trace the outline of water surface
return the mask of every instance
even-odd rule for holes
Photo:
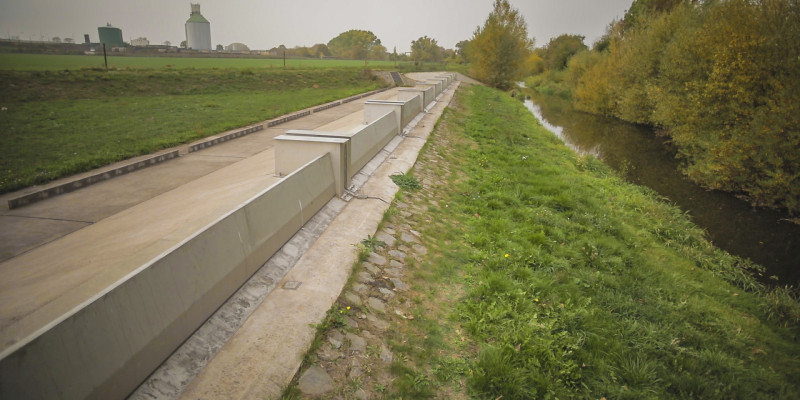
[[[650,187],[687,212],[696,224],[705,229],[714,244],[730,253],[753,260],[766,268],[766,276],[777,276],[780,284],[800,285],[800,226],[787,220],[789,214],[767,209],[755,209],[746,202],[724,192],[706,190],[693,183],[679,172],[679,163],[672,149],[648,127],[631,124],[612,118],[602,117],[575,111],[569,102],[552,97],[524,101],[526,105],[545,127],[552,131],[570,147],[582,154],[592,154],[625,176],[631,182]]]

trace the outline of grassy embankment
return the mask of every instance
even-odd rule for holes
[[[176,69],[243,68],[283,68],[284,60],[280,58],[246,58],[180,57],[156,57],[116,56],[110,55],[108,59],[110,68],[172,68]],[[90,68],[104,68],[104,61],[102,54],[98,56],[22,54],[0,54],[0,64],[4,70],[39,71]],[[286,68],[295,69],[364,68],[364,60],[331,60],[309,59],[294,59],[290,58],[286,60]],[[367,67],[372,68],[391,68],[396,64],[391,61],[381,61],[369,60]]]
[[[181,69],[206,69],[251,68],[284,69],[284,60],[280,58],[250,58],[178,57],[108,56],[110,69],[159,69],[164,68]],[[0,69],[20,71],[51,71],[98,68],[104,68],[103,56],[23,54],[0,53]],[[438,71],[445,70],[466,73],[469,66],[465,64],[425,62],[417,65],[412,61],[404,61],[368,60],[366,67],[370,69],[385,70],[396,70],[405,72],[420,71]],[[300,58],[289,58],[285,60],[285,69],[365,68],[365,60],[344,60]]]
[[[221,132],[376,88],[382,85],[363,72],[364,62],[360,60],[287,59],[285,70],[281,59],[156,57],[109,57],[110,72],[102,71],[103,57],[29,54],[0,54],[0,154],[0,194],[42,183],[132,157],[209,136]],[[426,64],[415,66],[409,62],[396,64],[390,61],[369,61],[368,68],[398,69],[403,71],[438,70],[443,64]],[[466,68],[455,64],[454,69]]]
[[[373,79],[358,68],[315,68],[290,70],[262,68],[205,68],[199,69],[144,68],[104,71],[86,69],[47,71],[0,71],[0,193],[38,184],[135,156],[151,152],[358,93],[378,88],[382,83]]]
[[[501,92],[476,86],[460,91],[453,108],[444,114],[412,175],[441,177],[445,182],[435,189],[435,203],[420,191],[401,191],[399,197],[412,208],[423,204],[428,210],[402,219],[392,207],[386,218],[390,224],[407,224],[422,233],[423,243],[430,251],[421,265],[410,259],[406,263],[414,290],[396,295],[396,304],[412,305],[413,320],[393,316],[385,337],[395,355],[390,371],[395,376],[392,385],[373,384],[387,398],[465,398],[500,399],[567,398],[616,398],[791,399],[800,394],[800,342],[800,305],[783,290],[768,291],[749,276],[748,270],[759,268],[714,247],[680,210],[670,205],[651,190],[629,184],[596,158],[576,156],[516,101]],[[349,386],[373,388],[369,379],[382,373],[374,370]],[[334,317],[349,304],[341,300],[330,313]],[[426,151],[445,159],[426,163]]]

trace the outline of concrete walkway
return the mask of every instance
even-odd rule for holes
[[[358,101],[351,102],[154,166],[18,209],[10,210],[5,206],[0,212],[0,242],[4,259],[0,266],[0,339],[0,355],[5,355],[14,345],[76,307],[100,294],[106,288],[275,182],[273,138],[290,129],[314,129],[363,109],[363,101],[373,98],[385,99],[396,95],[396,88]],[[6,201],[13,194],[0,197]]]

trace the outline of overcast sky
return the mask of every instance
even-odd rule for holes
[[[391,52],[396,45],[398,52],[410,51],[410,42],[424,35],[436,39],[441,46],[452,49],[458,41],[469,39],[477,26],[482,25],[492,8],[492,0],[199,0],[202,15],[211,22],[212,45],[243,42],[252,49],[268,49],[282,44],[289,47],[326,43],[340,33],[350,29],[371,30]],[[94,43],[98,40],[97,27],[110,23],[121,29],[125,41],[140,37],[147,37],[153,45],[168,41],[177,46],[185,37],[184,25],[190,14],[190,0],[0,0],[0,37],[18,36],[22,39],[47,40],[56,36],[81,42],[87,32]],[[509,0],[523,15],[538,48],[562,33],[585,35],[588,46],[601,36],[611,21],[622,17],[633,0]]]

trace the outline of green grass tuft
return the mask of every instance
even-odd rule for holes
[[[413,176],[407,174],[399,173],[390,176],[391,180],[400,188],[406,190],[416,190],[421,188],[421,186],[417,179]]]

